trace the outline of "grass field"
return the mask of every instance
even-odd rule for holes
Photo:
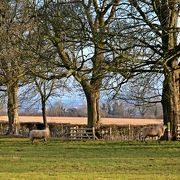
[[[176,179],[180,179],[180,142],[171,142],[173,143],[164,142],[158,143],[154,141],[148,142],[147,144],[135,141],[131,142],[116,142],[94,141],[62,141],[55,139],[50,139],[47,145],[46,145],[39,141],[32,145],[28,139],[16,138],[0,138],[0,179],[5,180],[11,179],[15,180],[18,179],[29,180],[40,179],[47,180],[51,179],[60,180],[100,180],[109,179],[113,180],[140,179],[142,180],[147,179],[171,180]]]

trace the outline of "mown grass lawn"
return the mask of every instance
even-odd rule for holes
[[[40,179],[75,180],[96,180],[110,179],[114,180],[139,179],[166,180],[180,179],[180,142],[171,142],[173,143],[163,142],[160,144],[154,141],[147,144],[135,141],[131,142],[116,142],[94,141],[63,141],[55,139],[50,140],[47,145],[44,145],[42,141],[31,144],[28,139],[14,138],[0,138],[0,179],[4,180],[13,179],[25,179],[29,180]]]

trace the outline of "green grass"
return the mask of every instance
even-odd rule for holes
[[[110,179],[119,180],[133,179],[131,180],[140,179],[142,180],[147,179],[171,180],[180,179],[180,142],[171,142],[173,143],[163,142],[160,144],[154,141],[146,144],[139,142],[115,142],[93,141],[63,141],[52,139],[45,146],[41,140],[32,145],[28,139],[14,138],[0,138],[0,179],[5,180],[11,179],[15,180],[17,179],[30,180],[38,179],[71,180],[99,180]]]

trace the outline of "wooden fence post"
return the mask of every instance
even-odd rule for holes
[[[93,126],[92,128],[93,139],[94,141],[96,136],[95,135],[95,128]]]
[[[168,123],[168,142],[171,142],[171,138],[173,138],[171,136],[170,123],[169,121]]]
[[[109,130],[109,137],[111,140],[112,132],[112,127],[110,127]]]
[[[128,128],[128,140],[130,140],[130,135],[131,125],[129,123]]]

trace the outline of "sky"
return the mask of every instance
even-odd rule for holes
[[[65,95],[67,96],[63,96],[61,99],[61,100],[63,104],[67,109],[67,107],[70,108],[77,108],[81,106],[85,106],[84,105],[86,106],[86,101],[84,97],[80,96],[70,95]]]

